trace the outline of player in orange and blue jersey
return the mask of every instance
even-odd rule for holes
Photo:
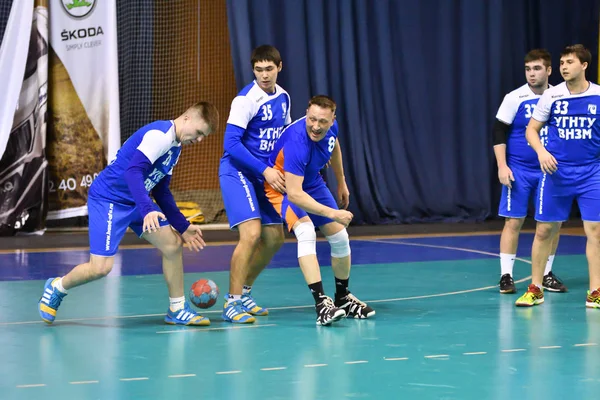
[[[298,241],[298,262],[316,303],[317,325],[328,325],[345,317],[363,319],[375,315],[375,311],[356,297],[348,290],[351,263],[351,252],[349,238],[346,228],[354,216],[344,209],[349,205],[349,194],[343,171],[341,150],[338,139],[338,125],[335,119],[336,103],[328,96],[315,96],[309,102],[306,116],[296,121],[286,128],[269,159],[269,165],[285,174],[286,194],[281,193],[265,183],[265,190],[270,201],[284,220],[289,230],[293,231]],[[335,301],[325,295],[316,253],[316,238],[315,225],[319,228],[330,244],[332,265],[336,283]],[[338,182],[338,199],[341,211],[319,172],[330,161]]]

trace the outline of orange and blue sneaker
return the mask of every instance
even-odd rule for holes
[[[269,313],[268,309],[258,306],[251,294],[251,292],[247,292],[242,294],[241,300],[242,304],[242,309],[247,313],[256,316],[267,316]]]
[[[59,307],[63,299],[67,294],[61,292],[53,286],[53,283],[60,278],[51,278],[47,280],[44,287],[44,291],[38,303],[38,307],[39,313],[43,321],[49,324],[53,323],[55,319],[57,310]]]
[[[593,291],[588,290],[586,300],[586,307],[591,308],[600,308],[600,288]]]
[[[516,306],[525,307],[530,307],[544,303],[544,296],[543,291],[539,287],[534,284],[529,284],[527,291],[515,302]]]
[[[165,318],[165,323],[172,325],[199,326],[206,326],[210,325],[210,320],[207,318],[201,315],[192,309],[186,301],[183,308],[175,311],[171,311],[170,307]]]
[[[246,312],[242,303],[242,300],[238,300],[227,302],[227,296],[226,299],[226,303],[224,304],[222,316],[223,320],[229,322],[241,324],[251,323],[255,322],[255,318],[250,314]]]

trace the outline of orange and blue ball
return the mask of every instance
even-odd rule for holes
[[[197,307],[202,309],[206,309],[212,307],[216,303],[219,293],[219,289],[215,282],[209,279],[200,279],[193,283],[190,289],[189,296],[191,302]]]

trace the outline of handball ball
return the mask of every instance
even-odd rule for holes
[[[193,283],[190,289],[189,296],[191,302],[197,307],[202,309],[206,309],[212,307],[216,303],[219,293],[219,289],[215,282],[209,279],[200,279]]]

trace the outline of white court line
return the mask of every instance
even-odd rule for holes
[[[256,328],[277,326],[277,324],[261,324],[259,325],[235,326],[230,327],[226,328],[220,327],[209,328],[195,327],[191,327],[191,329],[184,329],[172,330],[158,331],[155,333],[159,334],[182,333],[191,333],[211,331],[217,331],[234,330]]]
[[[431,359],[442,358],[449,358],[449,355],[445,354],[440,354],[438,355],[427,355],[423,357],[426,358]]]
[[[149,378],[147,377],[138,377],[134,378],[121,378],[118,380],[123,381],[138,381],[149,380]]]
[[[427,355],[423,358],[432,359],[437,359],[448,358],[451,356],[447,354],[439,354],[435,355]],[[242,373],[242,370],[232,370],[230,371],[224,371],[214,372],[218,375],[229,375]],[[383,361],[398,361],[409,360],[409,357],[383,357]],[[120,378],[119,381],[138,381],[149,380],[149,377],[138,377],[134,378]],[[16,388],[22,388],[45,387],[47,384],[29,384],[25,385],[17,385]],[[81,384],[96,384],[100,382],[97,380],[93,380],[89,381],[74,381],[69,383],[74,385]],[[168,375],[168,378],[179,378],[196,377],[196,374],[181,374],[177,375]],[[519,348],[517,349],[508,349],[500,350],[500,352],[508,353],[517,352],[524,352],[528,350],[524,348]],[[270,367],[266,368],[261,368],[260,371],[270,371],[285,370],[289,367]],[[439,387],[450,387],[452,386],[414,383],[409,383],[409,385]],[[466,356],[475,355],[482,355],[491,354],[488,352],[465,352],[461,354]],[[323,364],[308,364],[303,366],[307,368],[315,368],[328,366],[328,364],[321,363]],[[369,363],[369,360],[357,360],[353,361],[348,361],[344,364],[358,364]],[[596,346],[599,345],[596,343],[582,343],[578,344],[574,344],[575,347]],[[539,349],[558,349],[564,346],[553,345],[555,346],[540,346]]]
[[[408,383],[408,385],[426,387],[431,387],[446,388],[450,388],[455,389],[456,387],[448,385],[429,384],[413,383]]]
[[[493,289],[498,287],[498,285],[489,286],[452,292],[439,293],[409,297],[368,300],[369,303],[378,303],[404,301],[420,299],[434,298],[483,291]],[[360,241],[387,244],[403,245],[445,249],[499,257],[499,254],[483,251],[471,249],[454,247],[395,241],[374,240],[362,240]],[[125,316],[113,316],[84,318],[66,319],[58,320],[55,325],[65,322],[71,322],[94,321],[120,319],[157,317],[164,317],[164,312],[160,314],[145,314]],[[285,310],[294,309],[313,308],[315,304],[307,305],[275,307],[270,307],[269,310]],[[22,325],[29,324],[40,324],[42,320],[34,321],[10,322],[0,322],[0,326]],[[211,310],[209,311],[203,311],[202,314],[220,314],[223,310]],[[526,277],[515,281],[515,283],[521,283],[530,280],[531,276]],[[531,265],[531,261],[518,257],[514,259]],[[212,328],[201,329],[204,331]]]

